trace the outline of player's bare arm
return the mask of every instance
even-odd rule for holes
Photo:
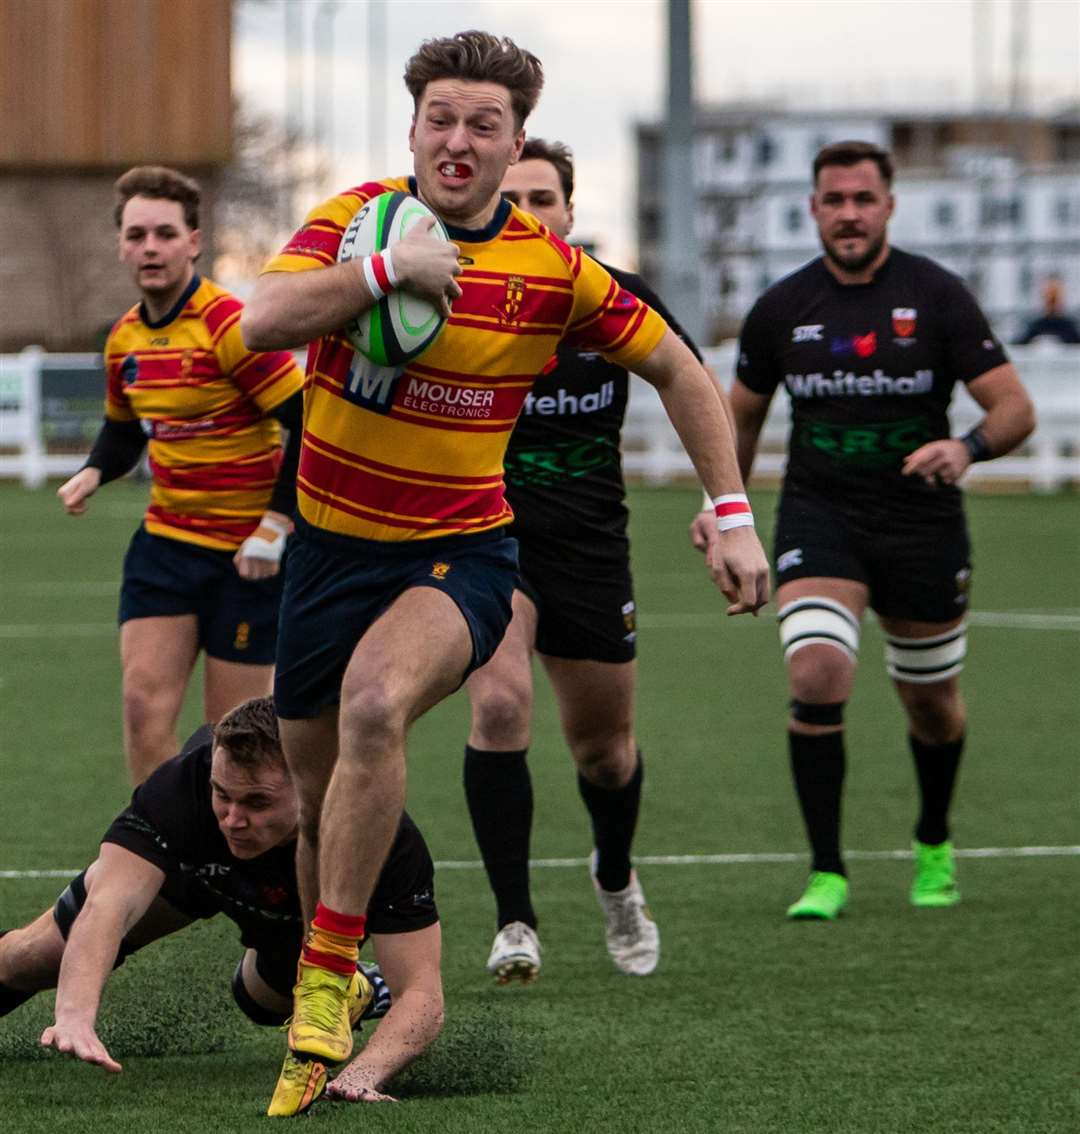
[[[124,936],[145,913],[164,882],[164,873],[147,861],[118,846],[103,843],[98,859],[87,873],[87,900],[70,933],[61,963],[55,1008],[55,1023],[42,1033],[41,1044],[117,1073],[122,1066],[110,1056],[94,1029],[102,991]]]
[[[730,395],[725,396],[717,378],[710,372],[724,403],[735,438],[735,447],[740,475],[745,485],[749,482],[760,433],[766,419],[771,398],[753,392],[735,378]],[[716,526],[714,509],[708,507],[700,512],[691,523],[690,532],[693,545],[703,552],[712,548],[718,535]]]
[[[976,428],[974,444],[958,437],[929,442],[906,456],[902,471],[906,475],[920,476],[930,485],[956,483],[974,460],[990,459],[1009,453],[1029,436],[1036,424],[1033,406],[1012,363],[1004,363],[968,383],[967,389],[975,401],[987,412]]]
[[[58,488],[57,495],[66,513],[70,515],[82,515],[88,510],[88,498],[100,487],[101,477],[101,470],[93,467],[85,467],[75,474]]]
[[[365,279],[362,258],[304,272],[267,272],[260,276],[241,316],[241,328],[246,346],[252,350],[295,349],[339,329],[356,316],[371,309],[377,302]],[[429,219],[417,224],[393,249],[394,270],[399,286],[449,312],[449,302],[461,293],[454,278],[460,271],[457,246],[435,239],[429,234],[434,222]]]
[[[351,1102],[395,1101],[380,1088],[432,1043],[441,1030],[443,1018],[443,998],[440,974],[441,930],[438,924],[410,933],[373,935],[372,942],[381,971],[391,990],[392,1005],[363,1050],[328,1087],[329,1095]]]
[[[683,342],[669,329],[647,358],[635,370],[657,389],[663,404],[706,490],[713,497],[743,493],[732,430],[722,401],[707,373]],[[769,571],[766,556],[752,527],[736,527],[719,534],[716,547],[707,560],[714,581],[729,600],[728,614],[755,612],[769,599]]]

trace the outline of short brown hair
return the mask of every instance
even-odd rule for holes
[[[875,162],[886,185],[891,188],[893,177],[893,164],[889,152],[872,143],[855,140],[850,140],[830,144],[819,151],[814,160],[813,167],[813,181],[816,186],[821,169],[830,166],[852,166],[867,160]]]
[[[574,164],[573,153],[569,146],[557,141],[549,141],[539,138],[531,137],[526,139],[518,161],[543,160],[548,162],[556,169],[567,205],[571,202],[574,186]]]
[[[117,227],[121,227],[123,210],[129,200],[137,196],[175,201],[182,206],[185,223],[193,231],[199,227],[198,214],[200,199],[200,186],[195,180],[167,167],[159,166],[139,166],[127,171],[114,184],[115,200],[114,217]]]
[[[518,46],[508,37],[499,37],[477,30],[470,30],[448,37],[425,41],[407,63],[404,75],[405,84],[417,108],[428,83],[437,79],[454,78],[477,82],[492,82],[506,87],[510,93],[517,129],[521,127],[537,103],[543,84],[543,68],[538,58]]]
[[[272,697],[263,697],[247,701],[228,712],[213,728],[214,747],[222,747],[237,766],[248,771],[263,767],[286,767]]]

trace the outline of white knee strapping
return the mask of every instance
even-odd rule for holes
[[[798,650],[809,645],[828,645],[840,649],[854,662],[857,658],[860,638],[860,626],[854,615],[842,604],[832,599],[818,596],[805,596],[785,604],[777,614],[785,662]]]
[[[916,639],[887,636],[885,648],[885,660],[887,672],[894,679],[916,684],[929,684],[941,681],[956,675],[962,670],[966,651],[966,623],[962,624],[934,637]]]

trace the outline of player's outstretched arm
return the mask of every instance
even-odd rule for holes
[[[396,1073],[422,1053],[440,1033],[443,1020],[443,1000],[440,969],[441,947],[441,927],[437,924],[417,931],[397,934],[374,934],[372,938],[377,961],[392,994],[392,1006],[362,1051],[327,1087],[328,1095],[347,1101],[364,1102],[395,1101],[381,1090]]]
[[[103,987],[115,961],[119,946],[126,932],[141,918],[160,889],[165,876],[158,868],[121,847],[106,843],[101,846],[99,857],[87,873],[87,901],[72,927],[61,963],[55,1009],[55,1021],[42,1035],[39,1043],[117,1073],[122,1066],[111,1057],[96,1033],[96,1019]]]
[[[649,356],[634,369],[657,389],[666,410],[710,498],[744,494],[732,431],[721,397],[705,370],[681,340],[669,330]],[[769,599],[769,572],[767,558],[752,527],[732,527],[718,535],[715,549],[710,549],[707,560],[714,581],[729,600],[728,614],[755,612]]]
[[[241,316],[241,330],[246,347],[253,351],[295,349],[343,327],[347,322],[376,305],[376,299],[366,282],[362,258],[301,272],[271,271],[260,275]],[[431,237],[432,217],[420,221],[391,251],[397,286],[433,303],[449,315],[449,303],[461,293],[454,277],[460,273],[457,246]]]
[[[908,454],[901,469],[904,474],[922,477],[929,485],[956,483],[972,462],[992,459],[1010,452],[1029,436],[1036,426],[1034,407],[1012,363],[1004,363],[981,375],[967,384],[968,393],[987,412],[982,421],[963,438],[951,438],[930,442]]]

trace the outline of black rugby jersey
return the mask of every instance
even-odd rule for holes
[[[768,289],[755,303],[742,329],[736,375],[751,391],[767,396],[783,385],[791,400],[792,422],[784,487],[786,494],[810,493],[853,508],[866,518],[892,522],[959,515],[962,505],[957,486],[929,487],[920,477],[900,475],[904,457],[925,443],[950,436],[947,412],[955,382],[969,382],[1009,360],[963,281],[929,259],[893,248],[870,284],[841,285],[818,258]]]
[[[212,811],[210,781],[212,733],[205,725],[191,737],[180,754],[159,767],[135,791],[127,809],[113,822],[102,841],[120,846],[161,869],[166,875],[163,893],[178,883],[195,901],[203,917],[224,914],[243,928],[265,929],[273,924],[294,925],[299,939],[302,924],[295,868],[296,841],[280,845],[253,859],[237,859],[230,852]],[[438,919],[433,892],[433,865],[422,835],[409,816],[405,814],[368,906],[368,934],[410,932],[434,924]]]
[[[620,435],[627,404],[629,380],[627,371],[594,352],[582,352],[561,344],[556,355],[537,379],[522,408],[505,456],[506,496],[516,516],[509,532],[520,540],[559,544],[572,559],[624,558],[627,552],[625,492],[620,451]],[[651,288],[638,275],[603,265],[617,283],[655,309],[700,360],[700,352]]]

